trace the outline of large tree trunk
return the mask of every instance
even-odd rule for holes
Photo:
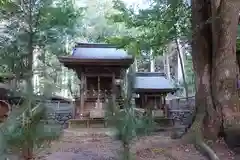
[[[239,121],[239,110],[240,112],[239,100],[237,90],[237,79],[239,71],[237,63],[236,50],[236,43],[238,20],[238,14],[239,9],[233,5],[233,2],[225,0],[221,0],[218,6],[215,5],[220,12],[217,16],[220,17],[219,20],[216,20],[216,26],[213,26],[215,30],[213,30],[213,34],[216,35],[216,39],[214,49],[215,53],[213,53],[213,64],[212,68],[213,72],[212,77],[213,93],[215,104],[217,109],[222,112],[223,118],[224,129],[227,129],[232,126],[233,123],[237,124],[235,120]]]
[[[201,114],[205,114],[204,117],[202,130],[205,137],[213,139],[218,138],[219,133],[225,129],[229,128],[229,123],[233,117],[237,119],[237,111],[239,102],[237,96],[237,81],[238,67],[236,61],[236,37],[238,14],[238,9],[234,7],[233,2],[225,0],[218,0],[214,1],[208,0],[192,0],[192,13],[193,35],[192,53],[194,68],[196,75],[197,88],[196,95],[196,107],[203,107]],[[211,23],[206,23],[211,19]]]
[[[209,18],[211,14],[209,4],[204,1],[192,0],[192,14],[193,32],[192,57],[195,71],[196,75],[196,88],[197,86],[196,95],[196,107],[204,107],[205,116],[204,119],[204,133],[208,133],[207,135],[211,136],[211,138],[217,137],[220,128],[220,124],[213,124],[218,122],[218,118],[217,113],[214,108],[214,105],[211,90],[211,66],[212,44],[211,29],[211,25],[205,23]],[[204,24],[199,27],[198,28],[199,24]],[[207,126],[213,126],[211,128]]]

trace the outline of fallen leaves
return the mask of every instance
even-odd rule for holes
[[[46,151],[44,156],[39,155],[39,157],[46,157],[38,160],[62,160],[58,158],[73,159],[98,160],[116,160],[122,153],[122,146],[120,142],[115,140],[114,139],[103,134],[86,134],[83,136],[77,136],[71,135],[64,135],[60,141],[52,143],[52,147]],[[133,144],[133,150],[136,155],[136,160],[187,160],[208,160],[200,154],[192,144],[184,144],[179,140],[173,140],[167,136],[168,134],[164,133],[160,133],[154,136],[149,136],[141,137],[135,140]],[[219,145],[223,144],[222,140],[219,140]],[[231,160],[229,159],[220,159],[223,160]],[[229,152],[230,156],[233,154]],[[49,155],[47,155],[47,151]],[[58,156],[55,155],[58,154]]]

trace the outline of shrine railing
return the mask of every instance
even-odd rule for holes
[[[188,106],[186,100],[182,99],[178,100],[179,99],[175,99],[175,101],[181,101],[181,103],[175,103],[179,105],[171,106],[169,109],[169,117],[174,119],[176,123],[174,124],[178,124],[182,125],[187,126],[192,123],[193,115],[194,117],[195,113],[194,99],[192,98],[190,99],[191,103],[190,102]],[[74,110],[74,105],[65,103],[57,103],[49,102],[51,103],[47,103],[48,113],[48,119],[51,120],[52,120],[60,124],[65,125],[68,121],[68,120],[73,118]],[[116,101],[119,106],[121,106],[123,105],[123,101],[121,99],[117,99]]]
[[[47,108],[47,113],[46,117],[48,121],[49,120],[59,124],[63,125],[67,124],[68,120],[72,119],[73,117],[74,112],[74,108],[73,104],[64,103],[54,102],[49,102],[45,103],[45,104]]]
[[[105,90],[96,91],[94,90],[88,90],[84,92],[84,94],[85,98],[90,99],[95,99],[100,98],[101,99],[109,97],[111,95],[111,91]]]

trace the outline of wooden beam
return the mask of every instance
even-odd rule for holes
[[[99,74],[95,73],[88,73],[84,75],[87,77],[98,77],[96,76],[103,77],[112,77],[112,74],[101,74],[97,73]]]
[[[81,91],[80,95],[81,93],[80,99],[81,97],[80,104],[80,114],[83,114],[84,110],[84,107],[85,95],[84,96],[86,89],[86,79],[85,74],[83,71],[81,74]]]

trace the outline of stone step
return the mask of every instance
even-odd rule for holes
[[[187,126],[181,125],[182,126],[178,125],[180,126],[164,126],[156,127],[156,129],[154,130],[161,131],[185,131],[186,127]]]
[[[84,136],[100,135],[112,136],[116,135],[116,130],[113,128],[71,128],[67,129],[64,129],[64,132],[62,132],[66,135],[83,136],[86,137]]]

